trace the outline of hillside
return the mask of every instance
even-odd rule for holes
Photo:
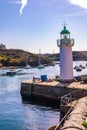
[[[37,66],[38,64],[39,55],[37,54],[31,53],[23,50],[17,49],[0,49],[0,65],[5,66],[25,66],[26,64],[26,60],[29,62],[27,63],[33,67]],[[44,64],[48,65],[51,64],[52,61],[59,61],[59,54],[57,53],[55,54],[41,54],[41,63]],[[76,61],[82,60],[87,61],[87,51],[74,51],[73,54],[73,60]]]
[[[83,61],[87,61],[87,51],[73,51],[73,59],[74,61],[78,61],[82,60]],[[59,54],[57,53],[55,54],[45,54],[46,57],[51,60],[59,61]]]
[[[34,67],[38,65],[38,60],[39,56],[36,54],[28,52],[23,50],[17,49],[1,49],[0,52],[0,63],[4,66],[25,66],[26,65],[26,61],[27,61],[29,65]],[[41,63],[44,64],[48,64],[49,62],[47,58],[45,56],[41,55]]]
[[[73,54],[73,60],[75,61],[80,60],[87,61],[87,51],[74,51]]]

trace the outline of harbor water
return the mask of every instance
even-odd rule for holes
[[[4,72],[4,74],[9,70],[7,69],[0,70],[0,109],[0,130],[46,130],[53,125],[54,125],[58,124],[60,115],[59,108],[60,107],[56,104],[52,102],[48,101],[44,101],[37,99],[32,99],[30,98],[26,99],[21,97],[20,93],[21,83],[23,80],[32,79],[33,77],[33,76],[38,78],[39,77],[42,75],[47,75],[48,79],[50,77],[52,78],[59,74],[59,65],[54,65],[56,66],[50,66],[40,70],[36,68],[27,69],[21,68],[20,68],[22,73],[23,70],[23,74],[11,76],[2,75]],[[85,69],[80,72],[76,72],[74,69],[74,75],[76,76],[84,74],[87,74],[87,66]],[[85,64],[86,62],[79,61],[81,62],[74,62],[74,65],[78,65],[81,64],[85,66]]]

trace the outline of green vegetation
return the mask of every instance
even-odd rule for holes
[[[25,50],[15,49],[1,49],[0,52],[0,64],[2,64],[4,66],[25,66],[26,64],[26,60],[30,66],[34,67],[38,65],[38,61],[39,57],[38,54],[36,54],[24,51]],[[44,64],[50,64],[50,60],[49,60],[43,55],[41,55],[41,63]]]
[[[86,129],[87,127],[87,121],[83,121],[82,124]]]
[[[25,66],[26,64],[26,59],[28,63],[28,64],[33,67],[37,66],[38,64],[39,55],[37,54],[32,53],[19,49],[0,49],[0,66]],[[57,53],[53,54],[41,54],[41,63],[47,65],[51,64],[53,60],[54,61],[59,61],[59,54]],[[73,60],[75,61],[79,60],[83,60],[87,61],[87,51],[78,51],[80,52],[74,51],[73,54]]]
[[[6,61],[7,59],[8,58],[4,55],[0,54],[0,60],[2,60]]]

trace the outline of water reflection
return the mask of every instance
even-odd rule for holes
[[[22,102],[25,107],[26,112],[25,110],[26,121],[27,127],[28,129],[30,125],[31,127],[32,128],[28,130],[46,130],[53,125],[55,125],[59,122],[60,118],[60,115],[58,102],[46,100],[44,99],[32,97],[22,97]]]
[[[22,102],[24,105],[29,104],[35,105],[48,107],[52,109],[58,110],[58,112],[60,108],[60,104],[59,100],[57,101],[49,99],[40,98],[32,96],[21,96],[22,100]]]

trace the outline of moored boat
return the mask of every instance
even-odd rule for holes
[[[17,70],[16,70],[13,68],[11,69],[7,72],[6,71],[6,75],[11,76],[12,76],[17,74]]]
[[[80,67],[76,68],[76,71],[80,71],[79,72],[83,70],[81,69],[83,68]]]
[[[40,52],[41,50],[39,48],[39,54],[38,65],[38,69],[42,69],[46,67],[42,64],[41,63],[41,56]]]
[[[38,64],[38,69],[43,69],[44,67],[44,65],[40,64],[39,66]]]
[[[25,67],[25,69],[30,69],[31,67],[31,66],[27,64]]]

